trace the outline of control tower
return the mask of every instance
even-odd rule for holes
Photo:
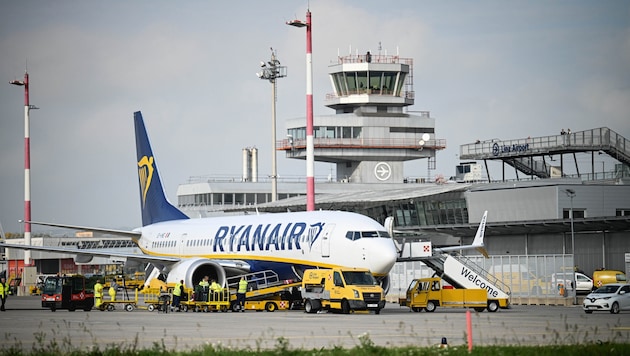
[[[340,182],[365,183],[403,183],[406,179],[403,169],[403,161],[427,158],[427,170],[435,169],[436,151],[446,147],[445,140],[435,138],[435,121],[428,111],[410,112],[405,109],[414,103],[413,78],[413,59],[394,56],[368,53],[338,57],[337,63],[330,66],[329,73],[334,92],[326,96],[326,106],[334,110],[336,114],[314,117],[314,161],[336,163],[336,180]],[[277,142],[277,149],[285,151],[288,158],[306,159],[306,119],[305,117],[287,120],[287,138]]]

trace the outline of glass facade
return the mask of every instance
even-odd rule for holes
[[[362,127],[338,126],[313,126],[313,132],[314,138],[359,138],[361,135]],[[301,127],[299,128],[293,128],[287,130],[287,134],[291,136],[292,138],[297,140],[302,139],[306,139],[306,127]]]
[[[343,72],[331,74],[335,88],[335,91],[338,96],[346,96],[354,94],[374,94],[400,96],[407,73],[398,72],[376,71],[358,71],[356,72]]]

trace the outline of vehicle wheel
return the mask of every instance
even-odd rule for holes
[[[134,306],[131,304],[126,304],[125,306],[125,310],[128,312],[130,312],[134,310]]]
[[[72,303],[68,306],[68,311],[70,312],[74,312],[76,310],[76,306]]]
[[[115,310],[115,306],[112,304],[108,304],[107,306],[107,310],[110,311],[111,311]]]
[[[477,307],[475,307],[474,310],[478,312],[483,312],[485,308]]]
[[[231,309],[234,312],[238,312],[240,308],[240,305],[236,302],[232,304]]]
[[[592,314],[593,311],[591,310],[584,310],[586,314]]]
[[[51,312],[55,312],[56,311],[56,307],[53,306],[49,309],[51,309]]]
[[[310,299],[307,299],[305,302],[305,312],[308,313],[314,313],[312,302]]]
[[[188,305],[183,305],[182,307],[182,311],[184,312],[188,312]]]
[[[203,308],[203,312],[207,313],[208,311],[209,313],[209,307],[208,306],[204,306]]]
[[[223,305],[220,306],[220,311],[223,312],[227,312],[228,309],[227,306]]]
[[[147,308],[147,309],[149,312],[153,312],[155,310],[155,306],[152,304],[150,304]]]
[[[381,309],[379,308],[375,310],[375,314],[378,315],[380,314]]]
[[[495,300],[493,300],[488,302],[488,306],[487,308],[489,312],[496,312],[499,308],[499,303]]]
[[[619,308],[619,304],[616,302],[614,302],[611,307],[610,312],[612,314],[618,314],[620,310]]]
[[[428,312],[434,312],[436,308],[436,304],[432,301],[428,301],[425,310]]]
[[[265,310],[268,312],[273,312],[278,309],[276,304],[272,302],[267,302],[265,306]]]
[[[86,306],[82,309],[87,312],[88,312],[92,310],[92,307],[90,306]]]
[[[308,313],[314,313],[318,312],[321,308],[321,304],[320,301],[316,300],[307,299],[305,302],[305,312]]]
[[[342,314],[349,314],[350,312],[350,306],[348,301],[346,300],[342,300],[341,307]]]

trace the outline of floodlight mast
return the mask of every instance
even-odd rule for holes
[[[313,94],[312,71],[312,26],[310,9],[307,9],[306,16],[306,23],[299,20],[292,20],[287,22],[288,25],[300,28],[306,26],[306,97],[307,115],[306,136],[307,190],[307,202],[306,211],[315,211],[314,163],[314,149],[313,126]]]
[[[280,61],[277,60],[275,51],[271,47],[271,60],[267,63],[261,60],[261,65],[262,71],[256,74],[260,79],[267,80],[272,84],[272,151],[272,177],[271,175],[272,187],[271,200],[272,202],[276,201],[278,196],[277,191],[277,165],[276,142],[276,103],[277,99],[276,90],[276,79],[286,77],[286,66],[280,66]]]
[[[30,109],[39,109],[33,105],[30,105],[29,98],[29,76],[26,70],[22,81],[18,80],[13,80],[9,82],[10,84],[24,87],[24,154],[25,158],[24,163],[24,242],[27,246],[31,244],[31,216],[30,167]],[[24,266],[32,266],[31,251],[29,250],[24,250]]]

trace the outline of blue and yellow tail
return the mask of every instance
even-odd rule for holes
[[[135,133],[136,137],[137,162],[142,214],[142,225],[144,226],[164,221],[188,219],[186,215],[170,203],[166,197],[160,178],[156,163],[151,148],[141,112],[134,112]]]

